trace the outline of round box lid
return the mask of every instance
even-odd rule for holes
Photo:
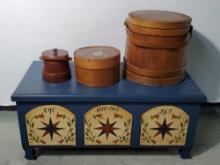
[[[67,61],[71,59],[68,55],[68,51],[62,49],[58,49],[54,48],[54,49],[47,50],[42,52],[42,54],[40,58],[41,60],[48,61]]]
[[[190,26],[192,20],[189,16],[179,13],[169,11],[155,10],[139,10],[141,11],[136,11],[130,12],[128,16],[127,21],[135,25],[136,25],[148,28],[167,29],[182,29],[186,28]]]
[[[74,60],[76,65],[82,68],[87,69],[105,69],[112,68],[116,66],[120,63],[120,51],[117,49],[113,47],[107,46],[92,46],[88,47],[85,47],[77,49],[74,53]]]

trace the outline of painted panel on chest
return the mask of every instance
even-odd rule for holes
[[[140,144],[143,145],[154,145],[165,146],[170,145],[181,146],[185,145],[187,130],[188,129],[189,117],[187,113],[186,113],[181,109],[177,107],[173,106],[159,106],[152,108],[142,114],[141,119],[141,129]]]
[[[75,145],[76,143],[76,131],[75,120],[76,122],[75,116],[72,112],[65,108],[60,106],[54,105],[47,105],[43,106],[39,106],[35,108],[28,112],[25,116],[27,132],[27,134],[29,145],[37,146],[40,145]]]
[[[85,145],[130,145],[131,135],[132,120],[132,116],[129,112],[122,108],[118,106],[112,105],[102,105],[95,107],[88,111],[84,116],[84,141]]]

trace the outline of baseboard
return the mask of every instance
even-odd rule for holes
[[[0,106],[0,111],[16,111],[16,106],[14,105],[10,106]]]

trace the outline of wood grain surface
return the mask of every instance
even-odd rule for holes
[[[68,52],[66,50],[58,49],[52,49],[44,51],[43,51],[41,56],[40,59],[44,61],[44,66],[42,72],[42,78],[46,81],[50,82],[57,83],[63,82],[69,80],[71,77],[71,73],[69,64],[69,60],[72,59],[68,56]]]
[[[192,18],[183,14],[168,11],[152,10],[142,10],[140,11],[135,11],[129,13],[125,23],[127,37],[125,55],[127,66],[125,70],[128,79],[142,84],[149,85],[169,85],[174,84],[179,82],[183,79],[185,74],[184,72],[186,63],[185,58],[185,48],[189,41],[191,37],[191,32],[192,28],[191,24]]]
[[[119,81],[120,56],[120,51],[115,48],[107,46],[89,46],[91,47],[86,47],[78,49],[74,52],[74,57],[76,73],[76,77],[78,82],[84,85],[91,87],[103,87],[112,85],[117,82]]]

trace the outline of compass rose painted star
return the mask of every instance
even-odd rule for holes
[[[47,135],[48,133],[50,136],[51,140],[53,140],[53,135],[56,134],[59,136],[61,136],[58,131],[63,129],[65,128],[60,128],[56,126],[61,122],[59,121],[58,121],[54,123],[53,123],[51,118],[50,118],[48,123],[46,123],[42,121],[40,122],[46,127],[39,128],[37,129],[45,131],[43,135],[41,136],[43,137]]]
[[[109,118],[107,118],[106,123],[104,123],[100,121],[98,122],[102,125],[101,126],[94,129],[101,130],[100,135],[99,133],[98,137],[104,134],[106,135],[106,139],[108,139],[110,133],[111,134],[115,136],[117,136],[115,132],[113,131],[116,130],[120,129],[121,128],[117,128],[113,126],[117,123],[116,121],[112,123],[109,122]]]
[[[151,128],[151,130],[156,130],[157,131],[155,135],[153,136],[155,137],[159,135],[160,133],[162,136],[162,141],[167,133],[170,137],[171,136],[173,135],[169,132],[172,131],[176,130],[178,129],[174,128],[169,127],[174,123],[172,122],[168,124],[167,123],[165,118],[163,121],[163,124],[161,124],[156,121],[154,122],[159,126],[155,128]]]

